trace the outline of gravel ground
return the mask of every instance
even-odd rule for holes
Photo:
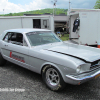
[[[0,68],[0,100],[100,100],[100,77],[96,79],[94,79],[79,86],[75,86],[67,84],[66,89],[60,92],[54,92],[48,89],[43,82],[42,79],[41,75],[35,73],[16,65],[9,62],[7,62],[5,66],[1,67]],[[20,89],[22,90],[19,90]]]

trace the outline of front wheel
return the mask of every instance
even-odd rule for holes
[[[64,88],[66,85],[66,83],[64,82],[62,77],[60,73],[57,69],[57,68],[54,67],[50,65],[48,65],[44,67],[42,71],[42,77],[45,83],[48,88],[54,91],[59,91],[63,89],[64,89]]]

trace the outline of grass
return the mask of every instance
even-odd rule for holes
[[[65,35],[59,38],[64,41],[70,40],[69,39],[69,34],[63,34]]]

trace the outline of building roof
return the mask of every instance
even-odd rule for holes
[[[56,15],[54,15],[54,20],[54,21],[61,22],[66,22],[67,18],[68,20],[67,14],[66,16],[63,12],[62,14]],[[24,14],[24,16],[53,16],[52,14],[48,13],[44,14]]]

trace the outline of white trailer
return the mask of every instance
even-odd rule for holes
[[[69,21],[68,19],[69,27],[69,34],[70,32],[69,37],[69,39],[79,44],[88,45],[98,45],[96,44],[100,43],[100,10],[93,10],[95,9],[91,10],[81,10],[83,9],[79,10],[79,9],[77,10],[73,9],[75,10],[71,10],[69,14]],[[75,32],[73,32],[73,28],[74,28],[73,24],[75,23],[75,19],[78,18],[80,20],[79,25]]]
[[[54,20],[53,16],[10,16],[8,17],[0,17],[0,34],[5,30],[11,29],[22,28],[35,28],[48,29],[54,31]]]

